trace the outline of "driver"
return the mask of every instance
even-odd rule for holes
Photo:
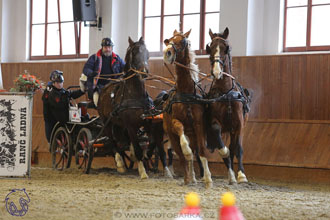
[[[49,144],[51,133],[56,123],[59,122],[65,124],[69,119],[69,105],[70,99],[74,99],[78,98],[85,93],[80,90],[70,91],[63,88],[64,77],[63,76],[63,72],[59,70],[53,70],[50,75],[50,81],[47,85],[42,97],[43,105],[43,113],[45,125],[45,129],[46,137]]]

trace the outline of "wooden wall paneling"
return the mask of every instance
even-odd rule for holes
[[[301,118],[302,114],[302,85],[300,80],[299,82],[300,71],[301,73],[302,65],[299,64],[305,61],[304,60],[305,56],[292,56],[291,63],[292,61],[292,67],[290,75],[291,75],[290,82],[290,103],[291,101],[290,108],[290,113],[289,118],[296,119],[297,119]]]
[[[32,120],[32,148],[33,150],[37,148],[38,148],[37,152],[49,152],[49,147],[45,134],[44,121],[42,116],[34,116]]]
[[[211,74],[211,65],[209,59],[210,58],[203,58],[196,60],[196,62],[198,65],[200,71],[205,74]],[[201,86],[206,93],[210,90],[210,87],[212,83],[211,81],[204,79],[204,80],[200,82],[202,83]],[[199,75],[199,79],[203,78],[202,77],[202,75]],[[212,77],[209,77],[209,79],[212,79]]]
[[[291,77],[290,77],[292,66],[292,58],[291,56],[285,57],[287,56],[279,56],[278,59],[279,59],[278,76],[279,77],[277,77],[280,90],[280,94],[277,99],[275,104],[276,108],[272,108],[274,109],[278,109],[278,114],[273,118],[289,118],[291,105],[290,94],[290,89],[292,82],[293,81],[290,81]]]
[[[330,114],[330,68],[330,61],[329,63],[330,56],[326,55],[321,55],[320,58],[320,72],[318,73],[319,77],[318,80],[317,93],[318,101],[317,99],[318,106],[323,106],[318,108],[317,109],[317,115],[321,120],[325,120],[327,119],[329,114]]]
[[[328,147],[330,142],[329,138],[330,132],[330,128],[329,124],[323,123],[319,124],[315,123],[307,123],[267,122],[249,122],[246,129],[251,131],[245,134],[243,143],[244,151],[243,159],[245,163],[250,164],[279,165],[278,166],[306,167],[313,168],[330,168],[330,152]]]
[[[269,107],[272,106],[272,96],[272,92],[271,88],[273,88],[274,80],[270,77],[274,76],[271,73],[271,61],[268,59],[260,57],[261,58],[257,58],[257,71],[259,74],[260,79],[261,77],[261,83],[262,91],[259,106],[260,111],[259,112],[259,117],[262,118],[271,118],[270,111],[271,111]]]
[[[312,107],[311,112],[313,119],[315,119],[319,118],[318,113],[318,106],[322,107],[322,104],[318,102],[319,98],[320,98],[317,91],[318,91],[319,81],[321,73],[321,56],[323,55],[313,55],[315,56],[311,56],[311,66],[312,70],[308,75],[311,82],[311,86],[312,86],[311,90],[313,95],[311,98],[312,98],[312,103],[313,103]],[[307,84],[309,84],[308,81]]]
[[[306,65],[306,70],[302,76],[303,76],[302,81],[303,88],[302,89],[304,99],[303,102],[303,110],[302,108],[303,114],[303,118],[301,119],[308,119],[307,117],[308,115],[310,119],[314,119],[313,109],[315,97],[313,82],[315,78],[315,72],[313,67],[314,63],[312,63],[313,59],[310,55],[309,57],[308,55]]]

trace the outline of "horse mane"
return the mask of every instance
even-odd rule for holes
[[[198,75],[199,69],[197,64],[195,64],[195,60],[196,56],[195,52],[192,49],[191,51],[190,42],[191,41],[187,40],[188,42],[187,50],[188,52],[188,56],[190,61],[189,66],[191,70],[190,71],[191,79],[192,77],[193,81],[197,83],[199,81],[199,77]]]

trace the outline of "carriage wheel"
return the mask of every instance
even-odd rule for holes
[[[78,165],[78,169],[82,169],[83,172],[87,174],[89,173],[91,166],[94,154],[94,150],[92,145],[88,143],[92,140],[92,135],[90,130],[87,128],[82,128],[79,133],[77,137],[77,139],[75,147],[75,156],[76,164]]]
[[[71,167],[70,166],[73,152],[72,151],[71,139],[67,131],[64,127],[59,127],[55,132],[52,139],[51,144],[52,165],[53,169],[60,170]]]

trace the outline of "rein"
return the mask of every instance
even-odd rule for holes
[[[97,77],[98,79],[102,79],[111,81],[120,82],[125,81],[137,75],[138,74],[142,75],[146,75],[149,76],[145,79],[148,80],[152,80],[153,78],[167,85],[175,85],[175,82],[165,77],[160,76],[149,73],[144,72],[131,68],[127,71],[132,71],[135,73],[125,78],[116,79],[101,77]],[[111,74],[111,76],[118,75],[124,75],[123,71],[122,73],[115,74]]]
[[[209,81],[213,81],[212,79],[206,78],[212,75],[210,74],[206,74],[200,71],[197,71],[191,68],[179,63],[175,61],[174,60],[174,64],[179,66],[193,71],[196,72],[201,75],[204,76],[203,80],[206,79]],[[235,77],[225,72],[221,72],[225,75],[233,79],[235,79]],[[202,81],[201,79],[200,81]]]

